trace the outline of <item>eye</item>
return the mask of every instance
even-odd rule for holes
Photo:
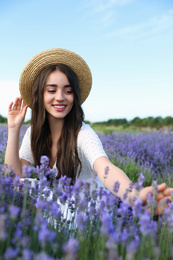
[[[66,90],[65,93],[70,94],[74,93],[73,92],[72,90]]]
[[[68,94],[72,94],[73,92],[72,88],[68,88],[70,89],[65,89],[65,93]]]
[[[48,89],[47,92],[50,93],[55,93],[56,90],[54,89]]]

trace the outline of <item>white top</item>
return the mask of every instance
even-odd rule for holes
[[[93,167],[95,160],[102,156],[107,156],[104,150],[101,142],[98,136],[91,127],[87,124],[83,123],[81,128],[78,134],[77,141],[78,154],[82,164],[82,169],[80,174],[79,179],[84,180],[89,180],[91,177],[91,173],[95,172],[94,171]],[[31,127],[29,127],[26,132],[21,145],[19,153],[19,157],[31,163],[32,164],[34,164],[33,153],[32,155],[31,146]],[[54,168],[56,168],[56,164],[55,163]]]

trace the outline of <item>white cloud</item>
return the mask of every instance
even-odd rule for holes
[[[96,18],[97,24],[105,28],[113,24],[116,18],[116,7],[119,6],[123,6],[128,4],[134,0],[110,0],[106,1],[102,0],[91,0],[93,1],[88,1],[85,3],[82,2],[82,5],[83,4],[81,8],[87,16]]]
[[[127,26],[118,30],[114,31],[115,32],[111,32],[106,36],[110,38],[116,36],[121,36],[130,38],[133,40],[137,38],[142,38],[149,37],[153,36],[166,29],[171,28],[172,30],[173,26],[173,10],[170,10],[166,13],[159,17],[154,17],[143,23],[137,25]]]
[[[118,6],[122,6],[127,4],[132,1],[130,0],[108,0],[110,1],[96,0],[98,1],[93,1],[94,5],[93,6],[95,12],[104,12],[110,10],[115,7]]]

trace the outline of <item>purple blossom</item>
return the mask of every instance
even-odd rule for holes
[[[76,257],[76,255],[79,249],[79,241],[75,238],[71,237],[65,245],[64,243],[63,250],[64,251],[66,255],[70,255]]]
[[[33,167],[28,165],[23,165],[22,171],[23,175],[24,178],[28,178],[32,177]]]
[[[8,235],[7,232],[6,227],[6,223],[7,215],[5,214],[0,213],[0,241],[5,241]]]
[[[56,218],[60,218],[61,216],[61,211],[58,204],[56,203],[58,202],[52,202],[50,205],[49,209],[50,211],[49,215],[50,215]]]
[[[120,208],[119,206],[118,213],[122,216],[127,216],[129,212],[129,203],[127,201],[123,201],[123,203],[121,203]]]
[[[114,183],[113,190],[115,193],[118,193],[120,185],[120,182],[117,181]]]
[[[18,243],[16,242],[20,240],[23,241],[22,234],[23,236],[23,232],[21,228],[21,227],[20,223],[21,225],[20,221],[16,227],[16,231],[15,229],[13,240],[13,243]]]
[[[4,259],[7,260],[11,260],[15,259],[18,254],[20,250],[19,248],[13,249],[15,248],[10,247],[9,246],[4,254]]]
[[[127,245],[126,250],[127,251],[126,256],[127,260],[132,260],[136,258],[134,257],[136,253],[140,243],[140,240],[138,236],[135,236],[135,239],[133,240]]]
[[[60,253],[64,260],[77,259],[81,254],[83,249],[83,245],[89,244],[90,235],[95,238],[95,248],[100,248],[100,256],[109,260],[126,258],[127,260],[134,259],[141,248],[139,235],[146,242],[150,241],[147,236],[152,236],[151,250],[154,258],[158,258],[159,254],[163,254],[162,249],[155,247],[155,243],[160,245],[159,237],[156,235],[164,230],[172,232],[173,228],[173,205],[170,201],[158,221],[153,221],[152,217],[142,205],[140,199],[136,199],[132,208],[133,212],[133,217],[129,213],[129,205],[126,201],[119,203],[118,198],[103,187],[98,187],[94,178],[92,183],[79,180],[72,186],[70,179],[64,176],[59,180],[54,180],[52,189],[50,189],[50,183],[47,179],[48,174],[53,179],[56,172],[49,168],[48,158],[42,158],[40,167],[31,167],[25,169],[27,178],[34,174],[41,179],[33,190],[28,180],[23,184],[15,174],[8,168],[6,177],[2,165],[0,165],[0,241],[4,246],[4,251],[1,256],[5,259],[33,259],[59,260],[54,256]],[[129,174],[129,178],[134,177],[137,187],[139,191],[144,184],[154,179],[161,181],[166,179],[170,184],[173,180],[172,173],[173,167],[172,162],[173,146],[172,133],[166,134],[161,133],[139,134],[120,133],[122,134],[101,135],[104,141],[103,144],[108,155],[118,166],[122,166],[123,170]],[[154,197],[157,192],[157,182],[153,183],[155,194],[149,196],[147,202],[149,207],[155,207]],[[114,186],[114,192],[118,192],[119,187],[118,181]],[[32,247],[39,248],[40,252],[34,253]],[[32,191],[24,194],[23,187]],[[27,199],[24,210],[23,203],[23,199]],[[76,237],[67,240],[72,234]],[[127,193],[131,191],[132,187],[128,188]],[[168,250],[171,256],[171,249],[169,246]],[[108,171],[108,167],[105,170],[107,177]],[[139,172],[142,172],[138,179],[137,178]],[[9,230],[14,222],[12,231]],[[62,208],[68,209],[63,211]],[[16,248],[20,249],[19,253]]]
[[[151,172],[150,176],[151,180],[156,177],[160,176],[166,176],[168,172],[172,172],[173,168],[172,165],[173,143],[173,135],[171,132],[165,133],[165,131],[161,131],[153,132],[151,131],[150,133],[140,132],[136,134],[132,134],[127,132],[116,133],[112,133],[108,135],[99,135],[103,145],[109,157],[114,159],[119,166],[126,172],[127,165],[134,165],[138,162],[138,169],[136,169],[136,173],[142,169],[144,177],[146,172]]]
[[[153,180],[152,182],[153,192],[152,190],[153,196],[157,196],[156,195],[158,192],[158,185],[156,180]]]
[[[32,260],[33,258],[33,253],[30,249],[26,248],[24,249],[23,250],[22,255],[23,259]]]
[[[57,234],[53,231],[49,229],[48,230],[48,225],[44,223],[42,223],[40,227],[40,229],[38,233],[38,237],[40,242],[42,243],[40,244],[43,244],[47,242],[51,242],[55,239],[56,235]]]
[[[110,220],[111,220],[110,214],[106,212],[104,212],[101,216],[101,231],[104,235],[109,236],[113,229],[113,226]]]
[[[49,165],[49,158],[47,157],[48,156],[42,155],[40,159],[41,166],[45,168],[47,168]]]
[[[64,193],[59,197],[60,202],[64,205],[67,201],[68,199],[68,194]]]
[[[172,233],[173,231],[173,203],[168,204],[168,207],[164,208],[164,213],[163,211],[162,219],[163,223],[168,225],[168,226]]]
[[[144,235],[142,236],[155,235],[156,227],[157,229],[157,223],[155,221],[151,220],[151,218],[149,214],[148,213],[144,213],[146,214],[143,214],[140,218],[139,222],[140,226],[139,228],[141,232]]]
[[[20,208],[14,205],[10,205],[9,208],[10,217],[13,219],[16,219],[20,211]]]
[[[155,197],[153,197],[153,196],[150,192],[147,197],[147,208],[151,210],[151,214],[155,215],[154,214],[154,211],[157,206],[157,202],[155,201]]]
[[[23,236],[20,242],[23,248],[26,248],[28,246],[30,242],[30,238],[27,236]]]
[[[122,243],[128,242],[127,241],[129,237],[129,231],[125,228],[124,227],[123,231],[122,231],[120,236],[122,237],[120,239]]]
[[[78,213],[77,216],[76,220],[77,224],[77,228],[78,227],[80,231],[83,231],[88,220],[88,216],[84,214]]]
[[[135,217],[139,218],[143,212],[144,209],[142,205],[143,202],[142,201],[138,196],[134,201],[133,204],[133,213],[134,217]]]
[[[78,204],[78,208],[79,212],[86,212],[88,208],[88,201],[84,200],[81,200]]]
[[[42,253],[38,253],[35,257],[34,259],[37,260],[56,260],[44,252],[40,252]]]
[[[144,173],[140,173],[140,175],[138,179],[138,180],[139,185],[142,189],[143,185],[145,178],[143,174]]]
[[[104,175],[105,180],[106,179],[109,172],[109,167],[107,165],[105,168]]]

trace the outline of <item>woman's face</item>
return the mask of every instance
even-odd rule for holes
[[[48,114],[48,118],[64,119],[66,115],[70,112],[73,106],[74,100],[74,95],[73,90],[69,82],[67,76],[62,72],[57,70],[52,72],[51,72],[47,78],[46,83],[44,88],[44,92],[43,96],[44,106]]]

